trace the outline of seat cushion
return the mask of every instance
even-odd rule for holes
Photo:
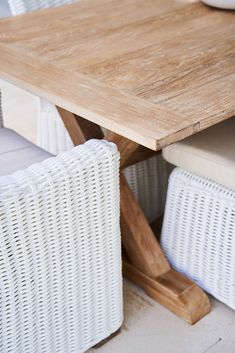
[[[169,146],[163,149],[163,157],[170,163],[193,173],[199,176],[207,178],[227,187],[235,191],[235,117],[234,117],[212,127],[182,141]]]
[[[23,169],[28,167],[34,163],[40,162],[52,156],[51,154],[38,147],[27,140],[18,134],[14,131],[10,129],[4,128],[0,128],[0,176],[7,175],[12,173],[18,170]]]

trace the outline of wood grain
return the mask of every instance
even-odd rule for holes
[[[122,241],[129,257],[134,265],[144,273],[154,278],[163,274],[170,270],[170,267],[149,225],[145,216],[125,179],[124,175],[121,175],[121,221]]]
[[[106,135],[105,139],[116,144],[120,153],[120,167],[122,168],[126,166],[127,162],[131,157],[132,155],[136,153],[139,147],[140,146],[136,143],[122,136],[116,134],[111,131]]]
[[[121,167],[122,169],[140,162],[157,155],[161,153],[161,151],[154,151],[147,148],[143,146],[138,145],[138,147],[133,154],[126,158],[124,162],[121,163]]]
[[[203,291],[203,290],[181,274],[171,269],[166,273],[156,278],[152,278],[148,276],[128,262],[124,260],[123,265],[123,272],[126,277],[138,285],[142,287],[147,294],[174,313],[185,320],[187,323],[193,324],[210,312],[211,308],[210,302],[207,296]]]
[[[85,119],[78,116],[62,108],[58,107],[57,106],[58,113],[59,111],[60,116],[64,123],[65,127],[67,130],[70,136],[72,141],[75,146],[81,144],[85,143],[88,140],[94,138],[98,139],[102,139],[104,136],[101,129],[97,124],[91,123]]]
[[[26,89],[77,115],[82,117],[153,150],[157,150],[235,115],[235,16],[234,12],[222,11],[208,7],[196,0],[191,1],[165,0],[86,0],[73,4],[7,19],[0,20],[0,77]]]
[[[120,180],[120,197],[121,219],[121,226],[122,242],[127,253],[133,264],[138,268],[151,277],[157,276],[169,271],[170,267],[156,239],[154,234],[151,229],[146,218],[129,186],[123,173],[121,171]],[[106,138],[109,141],[114,142],[117,146],[120,153],[120,164],[122,168],[131,160],[132,156],[139,156],[139,145],[134,142],[112,132],[109,132]]]

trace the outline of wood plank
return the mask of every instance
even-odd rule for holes
[[[121,175],[121,179],[120,183],[121,189],[121,221],[122,241],[129,257],[134,265],[144,273],[149,275],[151,277],[155,277],[163,274],[170,270],[170,267],[143,213],[129,186],[126,181],[124,175]]]
[[[211,308],[210,302],[206,294],[196,285],[190,280],[179,273],[171,269],[170,271],[156,278],[151,278],[140,271],[128,262],[123,260],[123,272],[126,277],[144,289],[145,292],[154,299],[190,324],[194,324],[204,316],[210,312]]]
[[[91,121],[152,150],[158,150],[228,118],[235,115],[234,103],[235,99],[234,80],[235,68],[234,49],[235,13],[231,11],[222,11],[208,7],[196,0],[190,1],[158,0],[105,0],[86,0],[59,8],[50,9],[13,18],[0,20],[0,77],[18,85],[81,117]]]
[[[121,164],[121,168],[123,169],[132,165],[136,164],[154,156],[162,152],[160,151],[154,151],[146,148],[146,147],[138,145],[138,147],[132,155],[129,156],[131,157],[126,158],[125,162],[122,162]]]
[[[65,35],[70,41],[75,34],[77,39],[93,37],[95,35],[122,28],[123,26],[138,22],[146,21],[155,14],[162,15],[173,11],[177,9],[184,8],[186,5],[176,1],[172,2],[166,1],[161,3],[161,6],[156,7],[156,0],[145,0],[143,7],[143,0],[122,0],[121,2],[116,0],[104,0],[100,1],[92,0],[87,0],[74,3],[68,4],[39,11],[20,15],[15,18],[2,18],[0,22],[0,41],[9,44],[21,44],[24,42],[30,47],[35,39],[39,46],[41,42],[46,43],[53,37],[56,47],[64,45],[63,38],[59,37]],[[58,39],[61,38],[63,43]]]
[[[96,62],[105,58],[114,56],[121,51],[133,50],[139,46],[136,36],[147,36],[151,35],[152,41],[156,40],[161,25],[156,27],[156,14],[164,18],[165,14],[179,8],[183,10],[185,16],[185,6],[179,2],[163,2],[159,8],[154,1],[145,1],[145,6],[141,7],[141,1],[132,1],[128,0],[121,3],[104,1],[96,3],[89,1],[86,6],[81,2],[78,4],[73,4],[68,7],[68,14],[61,13],[61,9],[54,8],[45,11],[45,25],[39,36],[38,30],[41,26],[40,19],[33,14],[27,14],[28,26],[24,26],[24,16],[22,16],[15,21],[11,21],[8,34],[2,37],[2,43],[17,44],[19,41],[24,48],[25,52],[40,57],[49,61],[54,61],[64,63],[64,67],[68,66],[74,70],[74,65],[87,65],[88,62]],[[195,18],[197,12],[202,18],[202,10],[197,10],[195,4],[192,10]],[[118,45],[118,41],[125,39],[129,45]],[[126,33],[132,33],[133,39],[131,43]],[[186,22],[182,20],[183,13],[178,19],[178,24]],[[152,31],[149,30],[149,17],[152,23]],[[54,51],[51,50],[51,44],[53,40]],[[50,20],[48,20],[48,12],[50,15]],[[153,30],[157,32],[151,34]],[[73,15],[76,11],[76,17]],[[8,23],[5,19],[5,25]],[[20,25],[21,31],[18,30]],[[68,21],[70,25],[68,29]]]
[[[129,186],[123,173],[120,174],[120,194],[121,222],[121,226],[122,242],[129,257],[134,265],[150,276],[154,277],[169,271],[170,267],[151,229],[145,216],[133,194]],[[120,162],[121,168],[125,166],[130,157],[138,151],[139,145],[123,137],[111,132],[109,132],[106,137],[107,140],[113,142],[117,145],[121,158]]]
[[[178,114],[187,115],[189,118],[193,116],[195,120],[200,120],[200,130],[203,130],[211,126],[235,115],[235,71],[234,73],[217,79],[216,81],[212,80],[211,82],[187,91],[170,99],[165,101],[164,104],[170,109],[174,108],[175,112]]]
[[[104,136],[100,127],[99,126],[84,119],[70,112],[63,109],[64,108],[57,107],[57,109],[64,123],[65,127],[69,133],[71,139],[75,146],[81,144],[85,143],[88,140],[94,138],[98,139],[102,139]]]
[[[158,150],[167,145],[192,134],[200,130],[200,126],[199,122],[192,125],[190,119],[179,116],[158,104],[153,104],[137,97],[131,96],[121,91],[108,87],[81,74],[75,73],[59,68],[55,65],[45,63],[38,58],[32,58],[17,50],[0,44],[0,77],[29,91],[77,115],[117,133],[153,150]],[[34,73],[40,72],[39,76]]]
[[[91,65],[81,69],[80,71],[106,84],[119,89],[124,89],[133,94],[148,100],[156,102],[161,102],[165,100],[188,91],[193,88],[214,81],[219,78],[231,73],[231,66],[235,68],[234,59],[235,38],[233,32],[234,23],[229,23],[226,27],[220,26],[222,20],[220,17],[210,16],[211,26],[205,19],[205,31],[207,26],[211,27],[208,35],[199,40],[199,35],[201,35],[201,23],[190,31],[183,37],[179,37],[175,36],[163,42],[159,42],[155,41],[154,44],[136,51],[119,55],[114,59],[107,60],[97,64]],[[216,37],[216,46],[211,45]]]
[[[121,158],[120,159],[120,167],[122,168],[126,166],[127,162],[136,151],[138,150],[139,146],[138,144],[124,137],[110,131],[105,137],[106,140],[112,142],[116,144],[120,153]]]
[[[104,62],[108,59],[114,60],[119,56],[123,54],[131,54],[137,51],[141,48],[146,48],[159,42],[165,41],[172,36],[177,37],[177,33],[190,32],[200,23],[201,28],[208,28],[208,14],[200,5],[196,4],[184,8],[181,3],[175,1],[171,3],[172,7],[167,13],[162,13],[160,9],[155,5],[151,10],[149,9],[148,17],[141,20],[131,21],[117,28],[113,29],[108,28],[107,30],[97,33],[89,38],[89,43],[86,38],[80,38],[73,48],[73,56],[77,56],[77,61],[73,60],[72,56],[64,52],[64,48],[58,48],[57,52],[51,54],[49,50],[45,53],[42,47],[36,49],[23,45],[33,53],[37,53],[39,49],[47,58],[49,54],[52,61],[55,57],[59,59],[60,64],[64,67],[70,66],[75,71],[79,70],[85,66]],[[166,27],[166,21],[170,18],[170,14],[174,16],[172,21]],[[178,26],[180,30],[176,33],[175,26]],[[126,13],[124,10],[122,15],[125,19]],[[222,21],[218,21],[219,26]],[[215,18],[212,22],[216,22]],[[173,8],[175,11],[173,15]],[[191,25],[193,21],[194,26]]]

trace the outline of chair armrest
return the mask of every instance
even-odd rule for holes
[[[106,141],[94,140],[90,140],[83,145],[78,146],[69,151],[64,152],[55,157],[50,158],[40,163],[36,163],[24,170],[20,170],[10,175],[4,176],[0,176],[0,203],[12,199],[21,198],[25,198],[42,193],[62,188],[63,183],[77,180],[79,184],[84,177],[83,183],[84,183],[89,174],[95,184],[95,183],[101,175],[105,178],[109,168],[109,173],[116,173],[119,166],[119,153],[115,145]]]
[[[103,214],[110,208],[111,215],[114,219],[118,219],[119,211],[119,152],[114,144],[98,140],[91,140],[82,145],[78,146],[67,152],[62,153],[55,157],[50,158],[40,163],[35,164],[24,170],[18,171],[8,176],[4,176],[0,177],[0,231],[11,232],[11,229],[20,234],[26,233],[30,229],[37,229],[38,233],[44,226],[45,230],[49,224],[59,231],[63,225],[64,219],[71,219],[71,224],[67,225],[74,228],[78,218],[93,215],[94,219],[103,218]]]

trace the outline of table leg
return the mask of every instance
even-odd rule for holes
[[[162,250],[154,234],[151,229],[145,216],[127,183],[124,175],[121,173],[120,183],[121,189],[121,221],[122,241],[128,257],[123,259],[123,269],[124,275],[144,289],[149,295],[180,317],[191,324],[195,323],[210,311],[210,303],[206,294],[193,282],[181,274],[173,270],[166,259]],[[100,128],[96,125],[86,120],[66,111],[59,109],[60,113],[65,124],[72,139],[75,144],[83,143],[89,138],[102,138],[102,133]],[[110,132],[105,138],[110,141],[116,143],[121,155],[121,168],[125,167],[131,159],[136,162],[139,160],[143,160],[143,156],[148,156],[148,152],[143,150],[139,145],[125,138]]]

